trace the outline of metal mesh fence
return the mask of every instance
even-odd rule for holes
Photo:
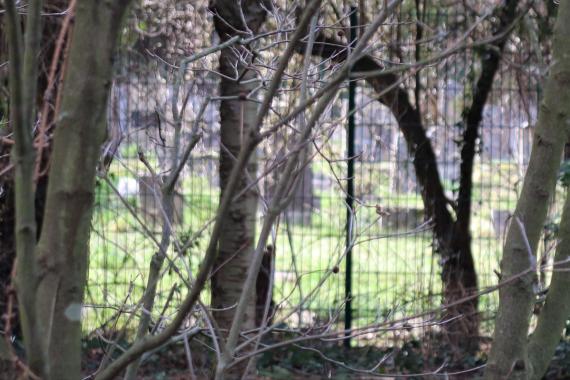
[[[278,305],[278,315],[287,316],[286,323],[297,327],[330,320],[342,326],[345,301],[347,221],[356,240],[352,252],[352,325],[357,327],[384,320],[421,313],[441,305],[440,259],[434,253],[431,229],[424,219],[423,204],[406,144],[390,111],[376,100],[377,94],[361,79],[356,86],[354,180],[355,216],[348,222],[346,212],[348,91],[345,85],[320,123],[320,135],[310,152],[314,157],[294,191],[294,200],[282,215],[273,235],[275,247],[274,298]],[[129,308],[141,298],[151,257],[157,249],[162,212],[149,166],[157,175],[167,171],[172,160],[188,142],[192,126],[203,103],[218,93],[215,55],[191,64],[182,76],[175,59],[179,53],[168,51],[169,43],[142,38],[132,30],[123,37],[131,46],[120,54],[109,106],[109,124],[114,143],[106,145],[106,155],[114,157],[105,177],[99,178],[93,222],[85,330],[129,322]],[[536,73],[532,70],[535,55],[527,49],[507,50],[484,114],[474,173],[472,230],[472,247],[481,288],[495,284],[502,241],[509,213],[513,210],[530,150],[539,94]],[[154,317],[168,317],[184,295],[200,262],[220,195],[218,174],[219,140],[219,101],[210,101],[200,123],[204,135],[184,168],[175,196],[175,215],[172,221],[175,236],[160,284]],[[421,110],[423,121],[437,156],[440,175],[451,200],[457,190],[462,113],[470,102],[481,59],[468,48],[435,64],[402,72],[402,81]],[[379,61],[395,65],[417,59],[416,48],[421,47],[419,58],[427,58],[451,46],[471,25],[461,12],[441,9],[420,16],[405,10],[385,26],[373,54]],[[278,169],[272,170],[292,133],[290,129],[264,142],[257,151],[260,180],[258,188],[262,199],[269,197]],[[211,45],[206,7],[192,9],[191,27],[185,33],[202,35],[190,49],[196,52]],[[275,100],[271,119],[287,113],[299,98],[295,83],[288,82]],[[178,102],[188,101],[179,136],[174,131],[172,113],[178,90]],[[498,302],[494,293],[481,297],[480,310],[484,316],[492,315]],[[161,17],[175,19],[176,8],[173,4]],[[418,24],[424,28],[424,39],[416,41]],[[402,332],[393,332],[383,338],[396,340]],[[482,335],[489,334],[493,326],[485,322]],[[260,201],[258,220],[263,218],[265,204]],[[142,163],[138,153],[143,152],[147,165]],[[207,290],[201,300],[209,302]],[[436,314],[421,317],[431,320]]]

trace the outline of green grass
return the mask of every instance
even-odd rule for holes
[[[437,306],[441,289],[437,257],[432,256],[432,242],[429,231],[411,235],[385,236],[396,232],[387,230],[377,221],[374,204],[370,202],[358,206],[356,232],[362,234],[352,252],[353,262],[353,304],[357,326],[389,317],[393,318],[425,310]],[[341,191],[334,188],[315,192],[320,199],[320,209],[314,213],[308,226],[291,225],[288,232],[284,219],[280,222],[277,235],[275,300],[282,303],[284,310],[296,305],[317,287],[324,277],[324,282],[302,307],[311,311],[303,318],[324,320],[331,317],[344,300],[345,261],[340,259],[344,251],[345,239],[344,234],[346,212]],[[89,276],[86,303],[119,307],[126,299],[129,306],[135,304],[142,294],[150,260],[156,249],[152,240],[146,237],[140,224],[111,192],[108,186],[99,184],[96,209],[94,213]],[[490,217],[493,209],[513,210],[516,200],[515,186],[516,172],[512,166],[498,163],[479,167],[475,173],[472,232],[474,237],[473,250],[481,287],[495,285],[501,242],[495,236]],[[183,224],[175,226],[176,237],[185,238],[196,233],[215,214],[220,192],[211,186],[208,176],[184,177],[181,190],[185,194],[191,194],[184,197]],[[378,173],[365,181],[357,180],[357,188],[383,207],[422,208],[421,199],[414,193],[395,193],[388,188],[387,166],[383,164],[367,164],[361,173]],[[178,257],[171,246],[169,254],[189,282],[188,267],[195,274],[210,233],[207,229],[184,257]],[[158,315],[170,290],[176,283],[179,287],[172,304],[176,305],[186,292],[182,281],[175,272],[164,275],[159,285],[159,298],[153,314]],[[88,332],[116,314],[115,308],[87,308],[84,329]],[[496,304],[496,295],[481,298],[481,310],[493,309]],[[155,232],[156,239],[160,238],[160,225],[143,219],[146,227]],[[113,169],[114,179],[131,174],[114,164]],[[136,209],[140,206],[135,196],[127,201]],[[209,300],[209,294],[206,290],[202,298],[205,303]],[[338,274],[330,272],[340,262]],[[447,183],[448,190],[452,192],[453,184]],[[320,170],[326,172],[321,165],[314,165]],[[166,315],[174,311],[171,306]],[[127,321],[125,315],[120,323]]]

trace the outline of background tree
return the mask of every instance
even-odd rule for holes
[[[247,271],[251,264],[255,240],[257,212],[259,197],[256,187],[251,185],[253,180],[257,175],[257,158],[253,154],[237,186],[237,192],[242,194],[231,203],[229,217],[223,222],[214,272],[211,278],[213,315],[221,331],[229,331],[235,312],[235,305],[244,289],[243,285]],[[220,103],[220,158],[219,169],[221,197],[225,193],[231,172],[247,135],[252,133],[252,129],[261,127],[255,125],[258,105],[256,101],[258,86],[255,80],[258,76],[252,68],[256,54],[246,46],[232,47],[221,49],[219,60],[219,68],[221,76],[220,95],[224,98]],[[231,1],[216,0],[210,2],[210,9],[213,13],[215,29],[222,43],[235,36],[252,38],[258,35],[265,20],[267,11],[271,6],[271,2],[254,0],[238,3]],[[255,328],[255,297],[251,297],[244,317],[244,329]]]
[[[386,68],[371,55],[365,56],[356,62],[353,68],[355,78],[363,77],[379,96],[377,100],[392,111],[407,144],[409,157],[413,163],[427,218],[432,221],[435,243],[434,252],[441,256],[444,294],[443,300],[445,304],[453,304],[467,296],[475,294],[479,287],[471,245],[471,228],[473,170],[484,107],[493,88],[493,80],[500,67],[501,57],[510,33],[520,19],[517,10],[519,0],[508,0],[493,10],[496,21],[487,27],[489,31],[478,44],[481,58],[481,70],[473,90],[471,103],[463,111],[460,166],[459,187],[456,199],[449,199],[443,185],[432,141],[428,136],[424,124],[425,117],[420,108],[422,91],[420,70],[416,75],[416,87],[413,91],[404,84],[398,74],[382,72]],[[478,297],[470,297],[469,301],[460,303],[448,309],[442,320],[452,320],[444,325],[452,344],[459,348],[474,352],[478,347],[479,326]],[[339,62],[345,59],[344,43],[336,37],[320,33],[316,39],[313,54]],[[436,4],[426,1],[416,1],[416,12],[418,20]],[[414,46],[417,64],[422,61],[421,44]],[[417,23],[415,41],[422,40],[421,23]],[[302,46],[298,52],[304,52]],[[415,100],[410,97],[413,92]]]

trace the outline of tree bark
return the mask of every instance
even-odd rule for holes
[[[255,187],[252,187],[231,203],[228,217],[222,223],[222,233],[219,240],[218,252],[211,281],[213,317],[224,336],[228,333],[232,325],[236,305],[241,295],[254,250],[258,197]],[[257,84],[252,80],[257,77],[256,72],[247,67],[254,59],[251,51],[242,45],[221,50],[219,61],[219,69],[221,74],[220,95],[225,98],[220,102],[221,132],[219,172],[220,178],[221,197],[224,196],[230,176],[248,133],[256,127],[257,104],[252,93]],[[240,3],[230,1],[214,0],[209,4],[214,16],[215,29],[223,42],[239,34],[248,34],[257,35],[264,21],[269,4],[265,2],[264,7],[258,0],[247,0]],[[240,193],[248,187],[249,179],[256,178],[257,160],[253,153],[236,188],[236,193]],[[256,297],[251,297],[243,317],[243,328],[247,330],[255,327]],[[231,379],[240,377],[243,373],[245,366],[238,366],[225,375]]]
[[[533,378],[533,364],[529,357],[528,332],[537,283],[536,268],[536,250],[547,213],[549,203],[553,196],[565,142],[568,141],[570,113],[568,106],[570,102],[570,46],[567,42],[570,37],[570,2],[560,2],[559,13],[554,34],[552,66],[546,83],[534,137],[531,155],[521,194],[512,220],[509,227],[501,263],[501,272],[503,280],[515,276],[519,277],[515,281],[499,289],[500,304],[495,327],[494,340],[485,375],[485,379],[526,379]],[[546,338],[534,338],[532,354],[538,354],[536,343],[550,340]],[[543,337],[544,325],[536,331]],[[555,288],[555,295],[561,292]],[[553,324],[548,328],[555,329]],[[544,323],[551,323],[545,319]]]
[[[16,208],[17,288],[28,363],[33,372],[45,379],[63,380],[80,378],[81,348],[81,320],[83,292],[86,281],[88,254],[88,241],[95,180],[95,170],[106,129],[106,108],[112,69],[112,58],[122,18],[128,5],[128,0],[119,1],[79,2],[76,8],[76,20],[67,73],[65,79],[60,116],[55,134],[42,230],[39,240],[36,244],[33,198],[34,190],[32,185],[34,158],[30,130],[35,118],[34,93],[36,78],[33,61],[25,56],[36,57],[40,47],[31,30],[27,30],[23,67],[19,63],[19,39],[14,37],[10,63],[21,80],[22,97],[17,87],[13,99],[20,100],[10,105],[16,140],[15,159],[16,180],[15,184]],[[28,18],[28,25],[36,25],[36,20]],[[36,13],[30,11],[30,18]],[[35,3],[33,9],[39,10]]]
[[[554,354],[555,349],[561,338],[561,333],[570,315],[570,281],[570,262],[568,262],[570,249],[570,198],[567,191],[565,203],[558,236],[558,243],[554,260],[555,265],[546,301],[539,315],[537,327],[530,338],[528,352],[532,375],[528,378],[538,380],[543,377]]]
[[[468,108],[464,109],[463,132],[461,143],[461,161],[460,168],[459,189],[456,201],[456,218],[452,230],[450,246],[450,253],[443,262],[442,273],[444,285],[444,299],[446,304],[453,304],[477,291],[478,284],[471,246],[472,238],[470,228],[472,204],[473,170],[476,151],[477,138],[479,137],[484,108],[492,90],[495,76],[500,67],[502,54],[509,35],[510,29],[517,16],[516,8],[520,0],[508,0],[502,7],[498,8],[497,15],[499,22],[494,28],[493,37],[498,39],[492,44],[485,46],[481,54],[481,71],[473,92],[473,100]],[[448,309],[446,313],[446,319],[453,320],[446,330],[453,347],[463,347],[469,352],[474,352],[479,348],[477,339],[479,320],[476,297],[455,307]]]
[[[15,224],[14,230],[17,265],[20,269],[16,272],[16,285],[18,294],[19,314],[29,366],[36,374],[43,375],[47,372],[47,364],[44,360],[45,348],[41,332],[33,322],[35,316],[34,293],[34,275],[35,265],[34,254],[37,230],[34,205],[35,193],[33,178],[35,155],[33,145],[32,126],[35,120],[36,110],[34,102],[37,85],[37,54],[40,38],[42,1],[38,0],[30,2],[26,19],[28,27],[23,39],[19,18],[16,13],[15,2],[5,0],[9,57],[10,122],[14,137],[14,146],[10,153],[14,164],[14,184]]]
[[[12,279],[11,275],[16,254],[15,248],[14,172],[9,170],[0,176],[0,187],[3,191],[0,197],[0,316],[5,314]],[[49,99],[44,99],[44,94],[48,86],[48,71],[40,69],[49,67],[54,58],[60,68],[63,63],[62,55],[55,56],[57,35],[60,31],[62,22],[62,16],[42,16],[44,21],[42,26],[41,49],[38,58],[38,64],[39,70],[38,74],[36,99],[38,108],[45,102],[54,103]],[[42,175],[36,180],[35,203],[35,212],[38,238],[41,231],[42,220],[48,181],[46,175]],[[18,319],[17,305],[13,305],[11,320],[11,331],[12,337],[19,341],[23,337]],[[0,140],[0,157],[7,157],[0,159],[0,171],[9,167],[10,163],[8,159],[12,145]],[[46,0],[44,8],[49,7],[52,13],[65,10],[69,5],[67,0]],[[0,61],[8,61],[7,48],[0,40]],[[50,148],[43,150],[42,165],[48,164]],[[9,135],[12,128],[8,125],[0,130],[0,137]],[[0,71],[0,94],[4,89],[4,73]],[[8,103],[0,105],[0,120],[4,111],[8,111]],[[52,88],[51,94],[58,94],[57,79]],[[53,120],[53,107],[49,107],[49,114],[48,120]],[[4,330],[4,321],[3,318],[0,322],[0,329]],[[3,26],[0,22],[0,36],[3,32]],[[0,96],[0,102],[4,101],[3,92]]]
[[[251,188],[239,198],[234,200],[230,207],[229,216],[223,223],[223,233],[220,238],[218,254],[212,279],[212,299],[213,315],[222,330],[230,329],[234,312],[233,308],[242,291],[242,284],[249,266],[255,238],[255,230],[258,196],[255,188]],[[253,101],[244,99],[222,101],[220,105],[221,124],[220,175],[220,182],[222,197],[227,184],[229,176],[234,166],[235,160],[247,133],[253,126],[258,106]],[[221,80],[220,93],[221,97],[234,96],[245,97],[253,88],[251,79],[255,78],[255,74],[240,63],[238,72],[243,73],[242,80],[251,82],[247,84],[225,78]],[[223,49],[220,55],[220,72],[231,77],[235,75],[234,66],[237,58],[233,49]],[[237,191],[241,193],[248,185],[248,178],[255,178],[257,166],[256,158],[252,156],[240,180]],[[244,318],[246,322],[244,328],[253,328],[254,302]]]
[[[255,317],[255,326],[261,326],[265,315],[267,317],[266,324],[271,326],[276,306],[273,296],[273,290],[272,286],[273,282],[273,270],[275,262],[275,250],[273,245],[267,245],[265,250],[256,282]],[[265,312],[267,308],[267,315]]]

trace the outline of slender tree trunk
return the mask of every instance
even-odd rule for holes
[[[26,20],[26,32],[23,38],[19,19],[14,2],[5,0],[7,33],[9,44],[9,65],[10,123],[14,137],[14,146],[10,153],[14,164],[15,241],[17,254],[15,263],[19,269],[16,273],[16,284],[18,296],[19,314],[29,366],[35,373],[42,376],[47,374],[47,364],[45,360],[45,351],[44,336],[33,321],[36,316],[34,303],[35,267],[34,250],[36,245],[37,231],[34,202],[35,198],[35,190],[33,181],[35,154],[33,143],[32,126],[35,122],[36,109],[34,100],[36,96],[38,63],[37,58],[40,42],[42,0],[34,0],[28,4]]]
[[[554,33],[553,52],[553,61],[545,87],[544,95],[534,136],[532,151],[521,194],[508,231],[501,264],[501,273],[503,281],[517,276],[514,281],[499,289],[500,304],[495,327],[494,340],[485,375],[486,379],[526,379],[533,378],[533,362],[529,358],[528,336],[531,313],[536,298],[535,289],[537,285],[536,264],[536,251],[550,201],[553,195],[564,146],[570,132],[570,111],[568,107],[570,103],[570,31],[570,2],[560,2],[559,13]],[[544,329],[562,330],[554,324],[542,326],[536,331],[544,338],[533,339],[533,348],[529,353],[536,355],[542,350],[542,358],[552,347],[539,347],[546,342],[552,343],[552,338],[547,338]],[[562,285],[555,282],[553,286],[556,294],[550,304],[554,306],[561,290],[556,287]],[[545,366],[534,364],[541,371]],[[563,276],[553,276],[553,280],[566,277]],[[562,233],[568,230],[564,223]],[[554,314],[552,310],[542,316]],[[552,323],[547,319],[542,323]],[[567,293],[568,289],[562,291]]]
[[[13,171],[9,170],[0,175],[0,187],[3,191],[0,195],[0,316],[5,314],[12,277],[11,275],[16,254],[15,249],[15,227],[14,180]],[[60,69],[63,63],[63,54],[55,56],[57,35],[60,31],[63,17],[58,16],[45,16],[42,31],[41,49],[39,59],[39,68],[48,68],[55,58]],[[37,235],[40,235],[48,180],[45,174],[36,179],[35,204],[36,224],[38,228]],[[37,104],[39,108],[45,101],[53,105],[55,96],[58,92],[57,79],[51,90],[51,99],[44,99],[44,94],[48,86],[48,69],[38,71],[37,90]],[[10,163],[8,159],[12,145],[0,140],[0,157],[5,157],[0,159],[0,172],[9,167]],[[13,305],[11,320],[11,334],[16,340],[20,340],[22,336],[17,313],[17,305]],[[46,0],[44,8],[50,7],[51,12],[64,11],[69,5],[67,0]],[[0,40],[0,61],[7,61],[7,47]],[[42,168],[48,164],[50,148],[43,149],[42,162]],[[0,137],[9,135],[11,131],[10,125],[1,126]],[[4,104],[0,103],[0,120],[3,113],[8,110],[8,103]],[[0,71],[0,92],[4,91],[3,74]],[[46,119],[53,120],[53,107],[49,107],[49,115]],[[4,321],[3,318],[0,322],[0,329],[4,330]],[[0,21],[0,35],[3,35],[3,25]],[[0,102],[2,102],[3,93],[0,97]]]
[[[163,264],[166,257],[171,238],[171,223],[173,223],[174,208],[173,201],[174,192],[172,187],[169,191],[162,190],[160,197],[160,206],[162,209],[162,228],[160,246],[151,259],[145,291],[142,300],[142,308],[136,335],[135,342],[142,340],[147,335],[151,320],[151,314],[154,307],[157,289]],[[135,380],[141,361],[139,357],[126,369],[125,380]],[[151,186],[158,189],[158,186],[152,182]]]
[[[493,36],[497,39],[493,45],[485,46],[481,56],[481,73],[476,83],[471,104],[462,112],[465,116],[462,125],[464,129],[461,144],[461,159],[458,195],[456,201],[456,219],[451,231],[451,236],[449,245],[450,251],[443,263],[442,274],[444,285],[444,300],[446,304],[453,304],[476,292],[478,285],[474,261],[471,246],[472,238],[470,229],[471,225],[473,174],[473,170],[477,145],[485,105],[492,90],[495,76],[500,67],[502,53],[509,35],[509,31],[517,16],[516,8],[520,0],[507,0],[505,4],[499,8],[497,14],[499,22],[494,28]],[[446,330],[452,346],[462,348],[468,352],[475,352],[478,348],[478,333],[479,319],[477,307],[479,299],[475,298],[448,309],[445,316],[450,321]]]
[[[232,203],[230,210],[230,216],[223,224],[224,233],[220,237],[218,254],[212,279],[212,306],[214,310],[213,315],[222,330],[230,329],[234,312],[233,308],[242,291],[242,285],[249,267],[254,243],[258,195],[253,187]],[[252,128],[257,110],[257,104],[251,100],[241,99],[223,100],[220,105],[221,123],[220,177],[221,192],[223,193],[232,169],[246,134]],[[241,80],[251,82],[247,84],[225,78],[221,80],[220,93],[221,97],[234,96],[240,96],[245,97],[255,86],[250,80],[255,78],[255,73],[246,69],[243,64],[238,64],[239,72],[244,73]],[[231,77],[235,76],[234,66],[237,60],[235,53],[232,49],[223,49],[220,55],[220,73]],[[252,157],[241,180],[237,191],[240,192],[248,186],[248,178],[255,178],[257,166],[256,158]],[[251,309],[246,314],[244,328],[253,328],[254,314],[254,304],[252,299]]]
[[[532,373],[528,378],[538,380],[543,377],[554,355],[556,346],[560,341],[562,332],[570,315],[570,262],[568,262],[570,255],[570,197],[567,191],[565,204],[558,235],[559,240],[554,259],[555,265],[546,301],[539,315],[537,327],[530,338],[528,351],[530,366]]]
[[[398,85],[399,78],[393,74],[384,74],[366,79],[370,86],[380,95],[377,100],[391,110],[406,141],[409,155],[413,160],[416,177],[418,181],[427,217],[433,221],[436,250],[442,258],[442,277],[444,292],[444,303],[451,304],[477,291],[478,283],[471,245],[471,236],[470,229],[472,174],[477,139],[483,110],[492,87],[493,79],[499,67],[501,54],[509,31],[516,18],[516,8],[519,0],[510,0],[498,10],[499,22],[494,33],[497,45],[487,48],[490,53],[483,58],[481,75],[478,80],[471,108],[466,112],[465,129],[462,152],[460,188],[455,219],[450,212],[451,202],[447,199],[441,179],[435,153],[423,125],[419,108],[412,105],[407,90]],[[475,298],[448,309],[444,315],[444,320],[452,320],[444,326],[453,346],[470,351],[476,350],[479,326],[478,299]],[[341,41],[319,35],[312,54],[342,62],[346,59],[346,52]],[[364,56],[354,64],[353,71],[358,72],[381,71],[383,67],[371,56]],[[305,45],[299,47],[298,52],[304,52]]]
[[[236,305],[240,298],[251,262],[254,249],[256,226],[258,195],[255,187],[252,187],[231,203],[228,217],[223,221],[217,256],[211,281],[213,315],[223,335],[227,334],[232,325]],[[255,127],[258,106],[254,100],[255,94],[250,94],[257,85],[254,80],[257,74],[246,66],[253,60],[252,53],[244,46],[221,49],[219,60],[219,68],[221,75],[220,96],[226,98],[220,102],[221,132],[219,173],[220,177],[221,197],[223,196],[236,160],[250,130]],[[241,1],[244,19],[240,15],[239,5],[232,1],[211,1],[210,8],[216,15],[214,20],[216,31],[223,41],[248,30],[256,36],[265,19],[266,11],[258,0]],[[252,155],[235,192],[240,193],[247,187],[251,179],[256,177],[257,167],[256,154]],[[251,329],[255,327],[256,297],[251,297],[243,317],[243,329]],[[245,366],[237,366],[226,375],[231,379],[240,377],[244,370]]]

